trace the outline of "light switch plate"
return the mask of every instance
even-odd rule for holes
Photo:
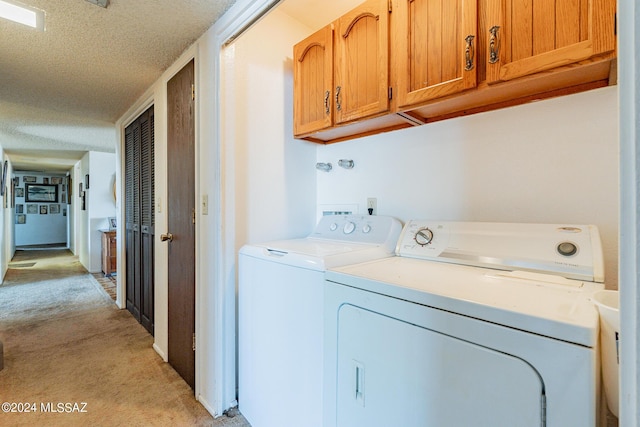
[[[209,195],[206,194],[202,195],[202,207],[201,211],[202,215],[208,215],[208,196]]]

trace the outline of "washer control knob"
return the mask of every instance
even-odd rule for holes
[[[370,225],[366,224],[365,226],[364,224],[362,231],[366,234],[370,232],[372,228],[371,227]]]
[[[329,228],[331,230],[329,231],[334,231],[338,228],[338,224],[336,223],[332,223]]]
[[[351,234],[356,228],[356,224],[352,222],[347,222],[344,226],[343,230],[344,234]]]
[[[560,255],[567,256],[571,256],[577,253],[578,248],[577,247],[574,243],[568,242],[563,242],[559,244],[558,243],[557,250]]]
[[[434,237],[433,233],[430,229],[425,227],[420,229],[415,233],[414,238],[417,244],[421,246],[425,246],[431,243]]]

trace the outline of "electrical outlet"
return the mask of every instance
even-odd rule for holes
[[[377,199],[375,198],[368,198],[367,201],[367,211],[369,215],[377,215]]]

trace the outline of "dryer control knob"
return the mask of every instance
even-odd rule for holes
[[[364,225],[362,229],[363,233],[367,234],[368,233],[370,232],[372,228],[371,227],[369,224],[365,224],[367,225]]]
[[[351,234],[356,228],[356,227],[355,223],[351,222],[347,222],[344,226],[343,230],[344,234]]]
[[[428,228],[421,228],[415,233],[414,238],[417,244],[421,246],[425,246],[432,242],[434,236],[432,231]]]
[[[332,223],[329,228],[331,230],[329,231],[334,231],[338,228],[338,224],[336,223]]]
[[[557,245],[557,251],[560,255],[567,256],[571,256],[575,255],[578,251],[578,248],[574,243],[570,242],[563,242]]]

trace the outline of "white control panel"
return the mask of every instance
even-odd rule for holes
[[[401,256],[505,270],[520,270],[547,273],[573,279],[604,282],[604,267],[601,243],[597,227],[590,225],[492,223],[470,222],[447,222],[412,220],[405,225],[396,248],[396,254]]]
[[[331,215],[322,217],[315,230],[309,237],[325,239],[338,240],[360,243],[383,244],[388,245],[392,248],[396,245],[398,236],[403,224],[393,217],[381,216],[357,215]]]

